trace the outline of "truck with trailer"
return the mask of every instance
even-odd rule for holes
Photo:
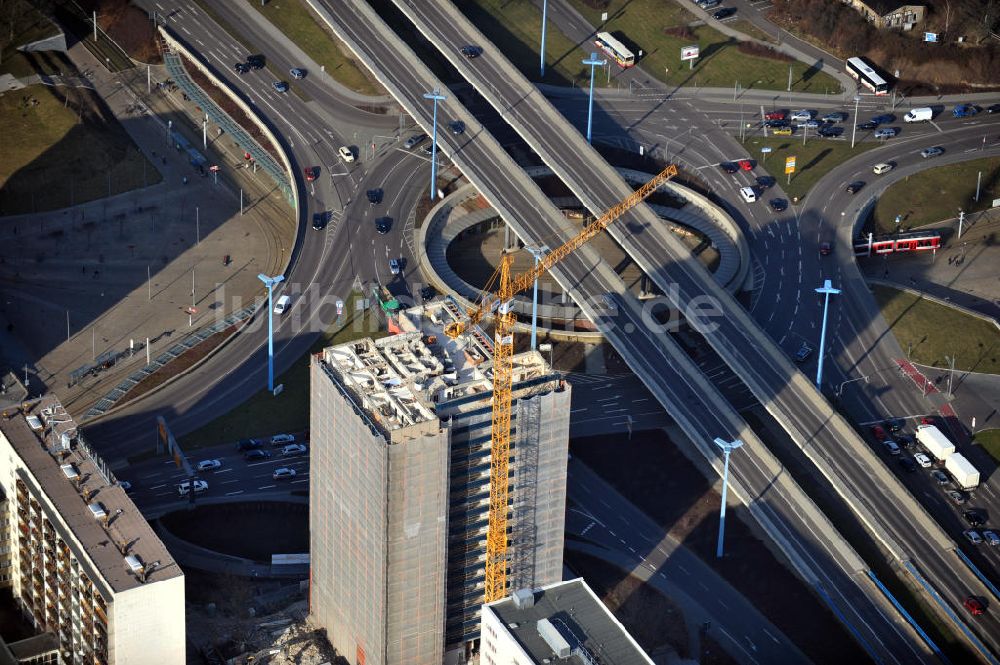
[[[944,461],[955,452],[955,445],[934,425],[919,425],[916,430],[916,440],[930,453],[939,461]]]
[[[945,468],[953,478],[958,486],[965,490],[971,490],[978,486],[980,479],[980,472],[961,454],[956,452],[948,456],[945,460]]]
[[[915,108],[906,113],[903,120],[908,123],[913,122],[929,121],[933,119],[933,109],[930,107],[918,107],[920,108]]]

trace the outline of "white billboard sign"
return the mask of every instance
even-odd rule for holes
[[[681,60],[684,61],[691,60],[695,59],[699,57],[699,45],[690,45],[681,47]]]

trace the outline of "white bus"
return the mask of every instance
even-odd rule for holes
[[[621,67],[626,68],[633,66],[635,63],[635,57],[633,53],[609,33],[605,32],[599,32],[595,37],[595,45],[599,48],[607,55],[617,62]]]
[[[864,86],[872,91],[876,95],[884,95],[888,94],[888,83],[875,72],[871,67],[858,57],[851,57],[846,62],[846,69],[847,73],[857,80]]]

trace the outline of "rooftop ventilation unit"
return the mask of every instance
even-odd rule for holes
[[[39,431],[43,429],[43,425],[41,421],[38,416],[32,415],[26,416],[26,420],[31,429],[35,431]]]
[[[542,618],[536,624],[536,628],[539,634],[551,649],[557,658],[568,658],[571,654],[571,648],[569,643],[552,623],[548,618]]]
[[[524,589],[516,590],[512,596],[514,607],[519,610],[534,607],[534,594],[532,589],[526,588]]]
[[[88,505],[88,507],[92,514],[95,519],[105,519],[107,516],[107,512],[104,506],[100,502],[96,502]]]
[[[75,465],[70,463],[59,466],[68,480],[73,480],[79,478],[79,472]]]
[[[137,575],[142,575],[144,568],[142,561],[135,555],[129,555],[124,557],[124,561],[129,568],[131,572]]]

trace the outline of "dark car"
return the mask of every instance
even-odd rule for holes
[[[380,217],[375,220],[375,225],[376,231],[380,234],[384,234],[388,233],[391,228],[392,223],[392,219],[389,217]]]
[[[851,194],[855,194],[862,189],[865,184],[863,181],[854,181],[849,184],[846,188],[846,192]]]
[[[465,45],[460,48],[460,52],[466,57],[472,59],[480,56],[483,52],[483,48],[478,46],[472,45]]]
[[[889,123],[895,121],[895,116],[891,114],[882,114],[872,118],[871,121],[878,125]]]
[[[241,62],[234,64],[234,68],[235,72],[242,75],[250,71],[250,67],[248,64]]]
[[[894,438],[900,446],[900,447],[904,449],[908,449],[912,448],[914,444],[914,440],[912,436],[906,434],[900,433],[895,433]]]
[[[326,214],[322,212],[318,212],[313,214],[312,221],[312,228],[315,230],[320,230],[324,229],[327,224]]]
[[[844,132],[844,128],[836,126],[825,126],[819,128],[818,133],[821,136],[829,138],[837,137],[841,136]]]
[[[459,120],[456,120],[449,123],[448,127],[453,134],[459,135],[465,132],[466,126],[464,122]]]
[[[265,64],[265,59],[263,55],[259,54],[249,55],[246,59],[246,64],[252,69],[260,69],[264,68]]]
[[[432,286],[428,285],[420,289],[420,294],[421,298],[425,300],[429,300],[433,298],[436,294],[436,289]]]
[[[236,448],[238,451],[242,451],[251,450],[257,448],[261,445],[261,441],[257,439],[250,438],[241,440],[237,443]]]
[[[832,123],[841,122],[847,119],[847,114],[843,112],[835,112],[824,115],[821,120],[826,123]]]
[[[942,471],[938,469],[934,469],[931,473],[932,478],[941,486],[947,485],[950,481],[949,477]]]
[[[781,198],[776,198],[769,201],[769,205],[773,211],[777,212],[781,212],[787,209],[788,204],[786,200]]]
[[[903,469],[907,472],[915,472],[919,469],[917,462],[911,457],[902,455],[898,458],[898,462]]]
[[[819,254],[823,256],[829,256],[832,252],[832,247],[831,243],[827,242],[822,242],[819,247]]]
[[[381,202],[383,197],[383,190],[380,188],[373,189],[367,190],[366,195],[368,200],[370,204],[375,205]]]
[[[986,113],[991,114],[996,113],[1000,113],[1000,103],[996,104],[994,104],[986,108]]]
[[[735,174],[739,172],[739,168],[736,163],[730,162],[720,162],[720,168],[726,173],[731,174]]]
[[[813,349],[804,342],[803,343],[796,353],[794,357],[795,362],[800,363],[804,362],[811,356]]]
[[[761,190],[765,190],[770,188],[775,185],[776,181],[774,177],[770,176],[757,176],[756,181],[758,186]]]
[[[887,436],[886,432],[881,425],[875,425],[871,427],[871,432],[873,436],[876,440],[880,442],[886,440]]]
[[[272,86],[276,92],[281,93],[285,93],[289,90],[289,86],[287,82],[283,81],[273,81]]]
[[[956,504],[961,505],[966,502],[966,497],[965,493],[955,490],[949,490],[947,493],[950,499]]]
[[[924,149],[920,152],[921,156],[926,159],[935,156],[937,156],[944,153],[944,149],[939,146],[935,146]]]
[[[976,527],[984,525],[986,521],[985,515],[980,511],[976,509],[969,509],[962,513],[963,517],[971,526]]]
[[[306,70],[299,68],[293,68],[290,70],[290,74],[294,79],[299,80],[303,79],[306,75]]]
[[[873,121],[867,121],[856,125],[856,129],[864,131],[865,130],[872,130],[877,128],[878,124]]]
[[[257,449],[247,451],[244,455],[244,459],[247,461],[256,461],[269,459],[271,455],[270,451]]]
[[[730,7],[725,7],[716,11],[712,14],[712,18],[716,20],[721,20],[732,16],[737,13],[737,9]]]
[[[763,125],[770,128],[777,128],[788,127],[790,123],[784,119],[771,119],[764,121]]]
[[[899,432],[904,428],[906,423],[905,419],[901,418],[894,418],[886,421],[884,425],[889,431],[895,434]]]

